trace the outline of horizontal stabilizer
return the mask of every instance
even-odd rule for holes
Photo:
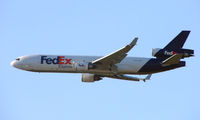
[[[162,65],[169,65],[174,64],[178,64],[181,58],[182,58],[182,54],[174,54],[174,55],[168,58],[162,62]]]

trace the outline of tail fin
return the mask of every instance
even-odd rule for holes
[[[174,50],[181,49],[183,46],[186,40],[190,33],[190,31],[183,31],[179,33],[169,44],[164,47],[164,49],[169,50]]]
[[[162,49],[158,48],[159,49],[153,49],[152,54],[153,56],[161,58],[167,58],[175,54],[183,54],[182,57],[183,58],[193,56],[194,52],[194,50],[188,49],[184,49],[182,48],[186,40],[190,33],[190,31],[183,31],[181,32],[170,42]]]

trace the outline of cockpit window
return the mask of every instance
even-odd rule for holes
[[[21,59],[19,58],[15,59],[18,61]]]

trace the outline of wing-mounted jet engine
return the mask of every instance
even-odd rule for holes
[[[93,82],[98,81],[102,79],[102,77],[98,75],[88,73],[84,73],[83,75],[82,73],[82,82]]]

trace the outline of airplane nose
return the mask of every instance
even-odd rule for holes
[[[20,68],[21,64],[19,63],[20,62],[15,60],[11,62],[10,65],[16,68]]]
[[[12,61],[10,64],[11,66],[16,67],[18,67],[16,65],[16,61]]]

